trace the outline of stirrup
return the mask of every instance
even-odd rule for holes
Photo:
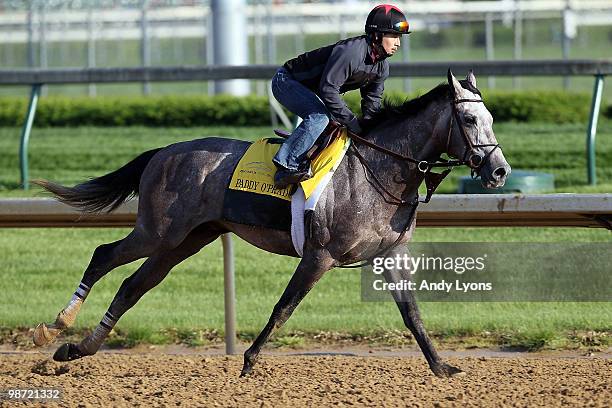
[[[292,171],[288,169],[278,169],[274,177],[274,184],[277,189],[285,189],[290,185],[295,184],[310,179],[313,175],[310,166],[303,170]]]

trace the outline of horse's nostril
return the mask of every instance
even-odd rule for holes
[[[498,167],[493,173],[494,177],[499,180],[505,176],[506,176],[506,169],[503,167]]]

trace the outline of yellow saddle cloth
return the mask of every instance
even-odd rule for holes
[[[276,197],[284,200],[291,201],[291,186],[281,190],[274,187],[274,176],[276,168],[272,161],[273,158],[281,146],[277,139],[265,138],[252,143],[239,162],[233,173],[229,188],[235,190],[244,191]],[[300,183],[305,195],[305,199],[309,198],[326,174],[336,169],[348,148],[350,140],[345,129],[340,136],[336,139],[311,162],[311,168],[313,172],[313,177]]]

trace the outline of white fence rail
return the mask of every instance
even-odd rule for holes
[[[541,194],[533,195],[511,194],[494,194],[434,195],[430,203],[420,205],[416,222],[419,227],[499,227],[503,226],[522,227],[546,226],[553,227],[601,227],[610,228],[612,220],[612,193],[604,194]],[[137,211],[137,200],[130,201],[109,214],[85,215],[70,207],[50,198],[30,199],[0,199],[0,227],[128,227],[134,225]]]
[[[279,67],[275,64],[262,65],[236,66],[221,66],[217,65],[201,66],[130,67],[106,68],[68,68],[46,69],[0,69],[0,85],[67,84],[149,82],[206,81],[233,79],[249,79],[270,80]],[[612,59],[586,60],[574,59],[576,60],[536,60],[458,61],[390,63],[390,77],[434,77],[445,78],[449,67],[458,74],[463,74],[472,68],[477,76],[487,75],[506,76],[606,76],[612,74]]]
[[[68,1],[43,2],[44,7],[33,7],[30,13],[27,9],[13,11],[7,10],[0,14],[0,36],[4,42],[22,43],[28,41],[28,23],[38,29],[32,31],[34,41],[42,37],[47,41],[87,41],[93,37],[97,40],[138,39],[142,36],[140,26],[144,10],[140,7],[99,8],[79,7]],[[481,21],[488,15],[508,23],[518,14],[525,20],[558,18],[564,13],[571,14],[571,29],[583,25],[609,25],[612,5],[608,0],[520,0],[464,2],[447,0],[443,1],[401,1],[393,3],[407,12],[412,26],[417,32],[429,28],[432,24],[452,22]],[[244,28],[250,35],[265,35],[269,30],[274,34],[291,34],[343,32],[361,32],[367,14],[372,6],[373,2],[331,3],[297,3],[274,4],[270,1],[247,5],[244,9],[248,23]],[[209,4],[195,4],[191,5],[145,8],[149,34],[156,38],[202,37],[207,35],[211,14]],[[44,33],[40,32],[43,25]]]

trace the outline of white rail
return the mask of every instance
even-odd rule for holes
[[[394,3],[408,13],[412,28],[418,31],[428,28],[435,21],[482,21],[487,14],[499,19],[507,19],[514,13],[521,13],[524,19],[559,18],[564,11],[571,10],[573,22],[578,25],[609,24],[612,6],[609,0],[575,0],[568,2],[564,0],[506,0],[469,2],[457,1],[402,1]],[[273,34],[292,34],[341,32],[360,32],[363,28],[363,22],[373,3],[364,1],[351,4],[301,3],[288,2],[284,4],[266,5],[246,5],[245,10],[249,22],[244,29],[251,35],[267,33],[268,27],[256,22],[271,20]],[[141,35],[140,26],[141,8],[107,8],[93,9],[92,13],[86,8],[57,7],[47,6],[43,17],[38,8],[33,14],[33,24],[37,26],[43,21],[46,26],[45,37],[46,41],[87,41],[93,32],[97,40],[139,39]],[[147,12],[147,19],[150,26],[150,34],[157,38],[200,37],[206,36],[210,10],[209,6],[200,4],[191,6],[150,7]],[[28,11],[6,11],[0,15],[0,36],[4,42],[22,43],[27,41]],[[40,33],[36,29],[34,35],[37,40]]]
[[[612,221],[612,194],[537,194],[533,195],[511,194],[495,194],[435,195],[429,203],[420,205],[416,224],[421,227],[448,227],[491,226],[500,227],[504,226],[525,227],[541,226],[558,227],[602,227],[609,228]],[[133,200],[123,205],[111,214],[84,215],[70,207],[50,198],[25,199],[21,198],[0,200],[0,227],[128,227],[134,225],[137,211],[137,200]]]

